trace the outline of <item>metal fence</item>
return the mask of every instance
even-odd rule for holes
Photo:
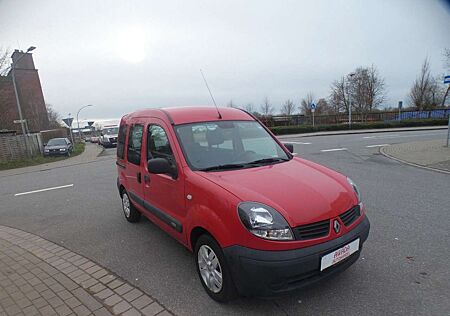
[[[440,109],[421,111],[395,111],[389,111],[366,113],[352,113],[352,122],[356,123],[373,122],[381,122],[396,121],[410,119],[444,119],[449,117],[450,113],[450,108],[443,108],[445,109]],[[276,126],[303,125],[312,125],[312,116],[308,116],[301,114],[294,115],[288,116],[283,115],[265,116],[260,117],[260,120],[267,126],[272,127]],[[348,114],[344,113],[338,113],[340,114],[324,115],[315,115],[315,125],[346,124],[348,121]]]

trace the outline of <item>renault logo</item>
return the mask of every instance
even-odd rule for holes
[[[340,229],[340,225],[341,226],[337,219],[335,219],[333,223],[333,227],[335,232],[338,233],[339,233]]]

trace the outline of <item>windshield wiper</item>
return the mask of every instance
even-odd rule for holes
[[[272,158],[267,158],[261,159],[246,163],[247,164],[253,165],[256,164],[273,163],[287,161],[289,161],[290,160],[286,158],[274,157],[270,157]]]
[[[245,164],[223,164],[225,165],[220,165],[208,167],[200,169],[198,170],[201,171],[208,171],[219,170],[236,169],[242,168],[246,166]]]

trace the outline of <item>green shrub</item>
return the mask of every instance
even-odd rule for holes
[[[407,127],[432,126],[448,125],[448,119],[422,119],[420,120],[406,120],[398,121],[380,122],[358,123],[353,123],[350,130],[386,128]],[[321,125],[315,126],[309,125],[287,126],[282,126],[270,127],[270,129],[274,134],[279,135],[307,133],[325,131],[333,131],[348,130],[349,128],[347,124],[334,124],[330,125]]]

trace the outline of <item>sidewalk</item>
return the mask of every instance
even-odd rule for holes
[[[450,174],[450,148],[445,146],[447,140],[434,140],[430,141],[422,141],[398,144],[387,146],[380,148],[380,152],[384,155],[388,157],[411,165],[443,172]]]
[[[103,148],[97,145],[89,143],[86,143],[84,152],[77,156],[66,159],[44,164],[27,167],[12,169],[0,171],[0,177],[4,177],[38,171],[42,171],[46,170],[74,165],[86,163],[90,162],[95,160],[99,154],[103,151]]]
[[[327,131],[307,133],[280,135],[276,136],[280,139],[299,137],[323,136],[334,135],[358,134],[371,133],[395,132],[415,131],[432,130],[441,130],[449,128],[445,125],[446,126],[412,127],[393,128],[371,129],[348,130],[332,131]]]
[[[112,273],[93,262],[81,256],[55,244],[30,233],[0,225],[0,315],[24,315],[28,316],[39,315],[47,316],[54,315],[78,315],[82,316],[93,315],[122,315],[126,316],[141,315],[153,315],[164,316],[171,315],[166,309],[149,296]]]

